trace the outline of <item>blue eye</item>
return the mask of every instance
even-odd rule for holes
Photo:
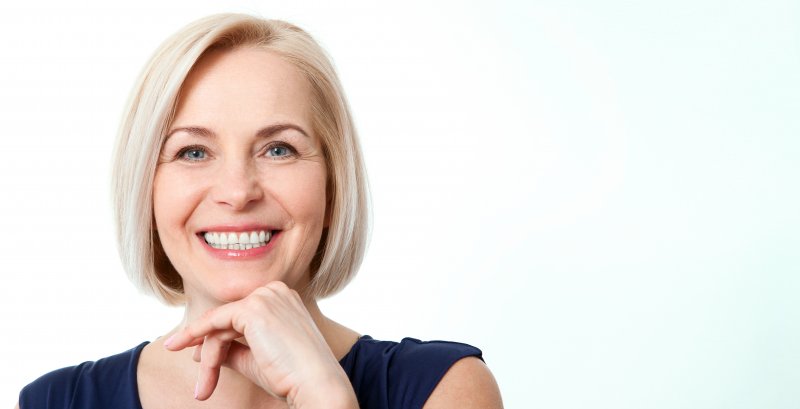
[[[267,156],[275,158],[282,158],[290,156],[294,153],[290,147],[283,145],[277,145],[272,147],[268,148],[267,153],[266,151]]]
[[[207,154],[204,148],[198,147],[188,147],[180,151],[178,156],[183,159],[190,161],[199,161],[205,159]]]

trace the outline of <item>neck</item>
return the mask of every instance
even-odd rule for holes
[[[211,302],[195,298],[187,300],[183,321],[167,334],[149,345],[142,354],[146,357],[151,357],[148,361],[161,374],[171,371],[174,378],[180,383],[188,385],[193,383],[196,377],[197,367],[192,358],[193,348],[188,348],[180,352],[168,352],[163,347],[164,340],[188,323],[192,322],[209,309],[223,305],[221,302]],[[242,376],[224,367],[223,381],[219,385],[212,398],[227,402],[238,402],[228,407],[257,407],[254,402],[265,402],[274,400],[254,384]],[[340,361],[350,350],[358,339],[359,334],[337,323],[323,315],[315,299],[310,299],[303,301],[305,306],[317,327],[320,331],[335,358]]]
[[[359,334],[326,317],[322,312],[319,307],[316,299],[309,297],[303,297],[305,307],[337,360],[340,360],[350,349],[360,336]],[[202,314],[211,309],[224,305],[226,303],[216,300],[211,300],[203,298],[187,297],[187,302],[182,321],[163,338],[165,339],[183,327],[199,318]],[[246,344],[245,339],[241,338],[238,341]]]

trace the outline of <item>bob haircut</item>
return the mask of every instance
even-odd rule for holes
[[[303,296],[317,298],[326,297],[340,290],[353,278],[361,263],[366,248],[369,222],[368,187],[360,147],[348,104],[332,63],[325,52],[308,33],[289,23],[278,20],[266,20],[243,14],[217,14],[192,22],[164,42],[151,58],[137,80],[124,111],[113,158],[112,191],[118,247],[123,265],[131,280],[143,291],[154,295],[168,305],[177,305],[185,302],[182,279],[167,257],[160,243],[154,221],[152,192],[158,157],[175,112],[181,88],[189,72],[207,51],[252,46],[273,52],[292,64],[305,76],[312,88],[312,126],[322,145],[327,169],[327,217],[330,223],[323,231],[319,246],[310,266],[312,280],[308,287],[298,290]]]

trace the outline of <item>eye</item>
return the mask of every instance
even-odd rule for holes
[[[200,161],[206,159],[207,155],[205,148],[198,146],[190,146],[185,148],[184,148],[178,153],[177,157],[184,160],[191,161]]]
[[[273,145],[267,148],[266,152],[266,156],[277,159],[282,159],[290,157],[295,155],[296,151],[290,146],[282,143]]]

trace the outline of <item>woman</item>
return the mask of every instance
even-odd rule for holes
[[[304,31],[288,23],[227,14],[204,18],[179,31],[156,52],[137,83],[121,127],[115,158],[114,187],[120,250],[125,267],[137,283],[169,305],[185,304],[185,318],[172,332],[118,355],[51,372],[24,388],[20,396],[20,408],[167,408],[184,407],[265,408],[375,408],[502,407],[497,386],[478,349],[464,344],[405,339],[399,343],[373,340],[324,317],[315,300],[340,291],[355,274],[364,253],[367,226],[366,180],[355,131],[337,76],[321,48]]]

